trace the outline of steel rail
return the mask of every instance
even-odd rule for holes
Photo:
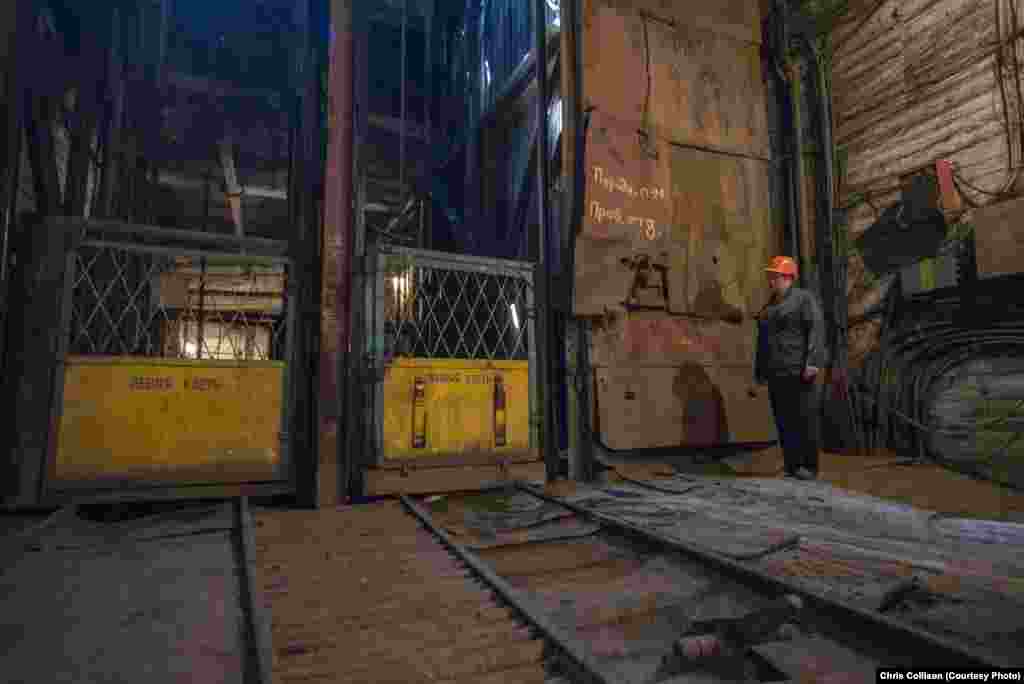
[[[845,624],[854,627],[860,636],[890,652],[895,660],[912,664],[928,663],[933,666],[992,668],[1007,667],[1009,663],[993,662],[986,656],[937,636],[878,614],[857,607],[849,603],[817,594],[796,584],[718,554],[676,539],[672,539],[642,527],[555,497],[524,483],[515,483],[519,489],[545,501],[563,506],[585,518],[631,537],[641,539],[681,553],[738,581],[763,591],[798,595],[805,601],[808,608],[831,620],[832,624]]]
[[[525,599],[520,592],[499,576],[470,551],[456,542],[442,529],[436,525],[430,515],[406,495],[400,495],[402,505],[423,524],[454,555],[472,570],[496,595],[564,658],[573,671],[574,681],[584,681],[599,684],[626,684],[621,677],[602,672],[592,656],[586,652],[556,625],[552,623]]]
[[[255,536],[252,528],[248,500],[243,496],[232,500],[234,523],[232,533],[234,547],[239,568],[240,598],[243,617],[243,628],[245,640],[245,653],[243,661],[246,682],[252,684],[273,684],[270,631],[265,608],[259,600],[259,589],[255,582],[254,569]]]

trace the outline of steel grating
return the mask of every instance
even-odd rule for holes
[[[75,252],[68,353],[79,355],[133,355],[151,357],[246,361],[284,360],[285,356],[287,270],[283,264],[267,265],[257,258],[232,257],[230,265],[213,257],[185,256],[138,250],[129,245],[85,244]]]
[[[531,281],[528,274],[472,270],[408,263],[398,268],[392,267],[383,269],[384,315],[384,336],[392,356],[422,358],[446,358],[500,360],[525,360],[528,356],[527,320]]]

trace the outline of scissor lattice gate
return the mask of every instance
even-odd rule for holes
[[[64,296],[66,354],[57,389],[58,440],[49,469],[48,488],[58,491],[114,489],[124,495],[157,487],[185,493],[191,486],[237,486],[247,483],[290,485],[288,374],[294,326],[291,268],[283,243],[244,237],[220,246],[204,236],[154,228],[124,229],[97,223],[88,225],[68,258],[68,278]]]
[[[371,285],[370,355],[380,360],[375,393],[376,432],[374,448],[378,464],[414,459],[423,463],[485,458],[522,457],[531,454],[532,358],[532,263],[470,257],[388,246],[375,255],[377,269]]]

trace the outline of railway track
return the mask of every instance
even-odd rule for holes
[[[273,647],[272,671],[275,682],[343,682],[413,684],[419,682],[478,683],[482,684],[549,683],[550,644],[512,609],[502,603],[489,575],[421,525],[415,514],[395,501],[324,511],[260,511],[255,514],[256,574],[271,626]]]
[[[202,681],[313,684],[317,682],[492,684],[673,684],[726,681],[875,681],[875,667],[998,667],[1007,665],[877,613],[824,596],[740,562],[524,485],[474,493],[395,501],[320,511],[250,509],[243,499],[140,516],[116,511],[85,518],[68,508],[13,540],[20,555],[4,554],[0,630],[4,672],[27,673],[10,681],[60,681],[74,671],[74,681],[97,681],[115,672],[125,680],[176,681],[174,672],[191,671]],[[65,648],[44,663],[30,654],[48,651],[56,634]],[[786,539],[764,544],[756,557],[786,552]]]
[[[551,496],[528,486],[503,495],[518,511],[488,514],[472,503],[478,496],[444,498],[445,506],[428,512],[429,503],[403,498],[403,504],[502,601],[548,643],[546,667],[562,673],[563,681],[646,684],[723,681],[875,681],[876,667],[909,667],[996,668],[1004,665],[961,646],[873,612],[816,594],[798,585],[727,558]],[[768,546],[767,554],[784,546]]]

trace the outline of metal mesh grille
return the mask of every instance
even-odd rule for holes
[[[246,261],[245,257],[184,257],[138,251],[131,247],[85,246],[77,250],[69,338],[69,353],[79,355],[124,355],[199,359],[253,361],[284,359],[286,267]]]
[[[526,275],[457,270],[434,266],[410,265],[402,268],[385,268],[383,272],[384,310],[384,330],[386,355],[403,357],[505,360],[526,360],[528,355],[527,316],[530,281]]]

